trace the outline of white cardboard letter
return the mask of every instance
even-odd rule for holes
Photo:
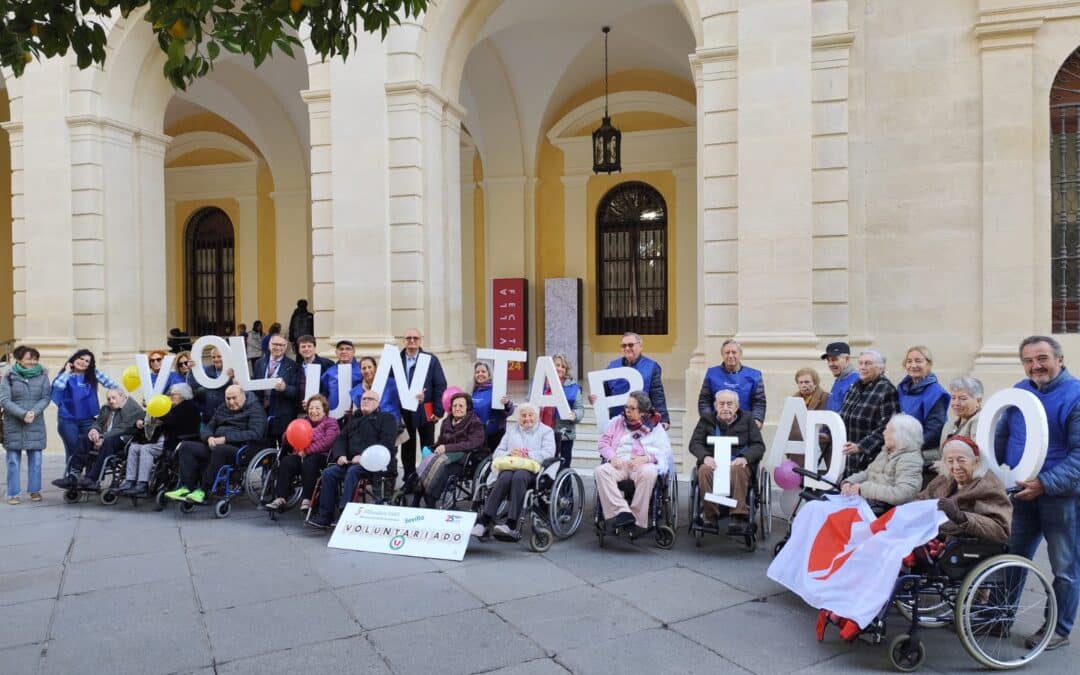
[[[148,354],[136,354],[135,359],[140,378],[144,401],[148,403],[152,396],[165,393],[165,388],[175,355],[171,354],[166,354],[163,359],[157,381],[152,383]]]
[[[352,364],[339,364],[334,365],[337,370],[338,379],[337,384],[338,394],[337,406],[328,414],[335,419],[340,419],[351,406],[350,392],[352,388]]]
[[[234,380],[244,391],[260,391],[273,389],[282,378],[275,378],[252,379],[247,358],[244,338],[237,336],[231,336],[229,340],[228,350],[222,350],[224,371],[232,367],[234,374]]]
[[[321,365],[317,361],[303,366],[305,374],[305,390],[303,394],[305,402],[313,396],[319,393],[320,387],[322,370]]]
[[[609,419],[609,408],[623,405],[627,402],[629,391],[642,390],[644,385],[642,374],[633,368],[624,366],[622,367],[593,371],[587,374],[591,394],[596,394],[595,412],[597,423],[597,428],[602,432],[606,429]],[[609,396],[604,393],[604,384],[610,381],[621,380],[626,380],[629,384],[629,389],[627,393]]]
[[[829,429],[831,437],[831,445],[829,469],[823,478],[834,483],[839,483],[845,466],[845,462],[842,452],[844,444],[847,442],[846,429],[840,416],[836,412],[827,410],[808,411],[805,426],[809,431],[804,437],[806,444],[806,463],[804,467],[808,470],[816,472],[821,451],[820,449],[818,428],[823,426]],[[826,490],[832,487],[824,482],[806,478],[803,485],[813,489]]]
[[[1045,461],[1048,448],[1049,431],[1045,410],[1039,399],[1029,392],[1014,388],[1009,388],[997,392],[984,404],[977,423],[975,440],[980,449],[980,455],[1006,487],[1016,486],[1016,481],[1033,479],[1037,476]],[[1026,432],[1025,445],[1021,461],[1014,467],[1003,466],[998,463],[994,445],[995,430],[1003,414],[1010,407],[1017,407],[1023,415]]]
[[[527,352],[523,351],[478,348],[476,353],[477,360],[485,359],[493,361],[492,382],[492,398],[491,405],[492,409],[504,409],[501,398],[507,394],[508,362],[527,362]],[[537,405],[536,401],[532,402]]]
[[[416,411],[418,406],[417,395],[423,392],[423,385],[430,365],[431,357],[427,353],[421,352],[418,356],[412,383],[408,383],[405,368],[397,348],[393,345],[385,344],[383,350],[372,385],[375,390],[382,394],[391,371],[393,373],[401,406],[405,410]]]
[[[225,340],[217,336],[209,335],[198,338],[193,345],[191,351],[193,363],[192,373],[197,383],[206,388],[217,389],[227,384],[229,379],[226,372],[231,366],[231,348]],[[211,378],[206,372],[203,365],[203,355],[208,348],[217,348],[222,355],[222,372],[215,378]]]
[[[561,419],[573,419],[573,414],[560,381],[553,359],[548,356],[542,356],[537,359],[529,400],[534,405],[540,408],[553,406],[557,408]],[[495,407],[497,392],[493,391],[493,398],[492,407]],[[543,394],[545,384],[551,389],[549,394]]]
[[[713,454],[716,464],[713,476],[712,491],[704,494],[704,500],[731,508],[737,506],[737,501],[731,498],[730,473],[733,445],[738,442],[738,437],[709,436],[706,440],[713,448]]]

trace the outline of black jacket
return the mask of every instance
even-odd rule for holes
[[[376,445],[383,445],[391,451],[391,467],[395,467],[395,441],[397,433],[397,423],[391,414],[379,410],[365,415],[357,411],[349,419],[335,440],[329,454],[328,463],[332,464],[341,456],[350,461],[369,447]]]
[[[192,400],[184,400],[178,405],[174,407],[156,423],[152,421],[153,429],[147,436],[146,432],[151,427],[144,427],[144,434],[149,441],[153,442],[163,437],[163,453],[171,453],[180,442],[186,440],[199,440],[201,416],[198,404]]]
[[[203,433],[203,440],[213,436],[224,436],[229,445],[238,446],[265,439],[267,420],[265,411],[261,403],[253,395],[248,395],[244,406],[238,411],[231,411],[225,403],[219,406],[208,425],[208,431]]]
[[[447,386],[446,378],[439,359],[434,355],[421,349],[418,353],[426,353],[432,358],[426,376],[423,387],[425,395],[422,403],[433,403],[434,415],[439,419],[447,412],[443,409],[442,398]],[[412,385],[412,374],[408,369],[406,362],[406,350],[401,350],[400,355],[407,377],[407,383]],[[423,416],[423,408],[422,404],[418,408],[417,413]],[[411,411],[403,410],[403,414],[408,415]]]
[[[195,399],[200,406],[203,422],[208,424],[218,407],[224,404],[225,389],[234,382],[231,378],[223,385],[216,388],[208,388],[199,384],[193,373],[188,375],[187,380],[192,389]],[[205,366],[205,373],[211,378],[216,378],[220,373],[213,365]]]
[[[708,436],[733,436],[739,438],[732,449],[732,459],[742,456],[751,466],[759,463],[765,452],[765,445],[760,431],[751,414],[739,409],[735,420],[729,425],[725,425],[716,418],[715,411],[702,415],[692,434],[689,450],[697,459],[697,464],[701,466],[706,456],[713,456],[713,446],[707,443]]]
[[[297,307],[291,316],[288,329],[288,339],[290,343],[295,343],[299,337],[306,335],[314,335],[314,320],[313,313],[308,310]]]
[[[285,389],[279,392],[273,389],[253,392],[262,404],[266,407],[266,400],[269,399],[269,405],[266,409],[267,415],[274,418],[274,427],[284,429],[288,422],[296,418],[300,408],[300,400],[303,392],[297,388],[299,369],[296,362],[284,356],[275,375],[284,381]],[[262,357],[256,362],[253,373],[253,379],[262,379],[266,377],[269,361],[269,357]]]

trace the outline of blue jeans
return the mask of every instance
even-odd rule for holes
[[[1080,599],[1080,501],[1076,496],[1060,497],[1043,495],[1032,501],[1014,500],[1011,535],[1008,543],[1010,552],[1032,560],[1044,536],[1047,543],[1047,553],[1054,577],[1053,587],[1058,607],[1057,634],[1068,636],[1072,630]]]
[[[20,492],[21,462],[21,450],[7,450],[7,497],[19,496]],[[42,456],[42,450],[26,450],[28,461],[28,470],[27,491],[33,493],[41,491]]]
[[[69,463],[72,456],[79,453],[81,440],[86,437],[93,423],[93,418],[81,420],[58,418],[57,430],[65,449],[65,458]]]

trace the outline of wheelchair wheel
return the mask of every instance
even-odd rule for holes
[[[164,510],[167,501],[164,495],[165,495],[166,489],[162,486],[154,495],[154,510],[159,512]]]
[[[554,539],[553,532],[537,520],[534,520],[530,535],[529,544],[532,551],[540,553],[544,553],[550,549]]]
[[[99,500],[102,505],[109,506],[115,505],[119,500],[119,494],[118,494],[110,488],[102,490],[99,494]]]
[[[277,447],[269,447],[258,452],[254,457],[246,469],[243,482],[246,494],[254,506],[260,506],[269,495],[273,488],[274,471],[277,465],[277,455],[279,451]]]
[[[961,643],[972,658],[985,667],[993,669],[1011,669],[1027,664],[1043,651],[1054,633],[1058,612],[1054,590],[1046,574],[1027,559],[1016,555],[998,555],[980,562],[964,578],[957,596],[955,611],[955,622]],[[1041,640],[1031,648],[1026,647],[1025,640],[1045,627]]]
[[[778,542],[777,542],[773,548],[773,557],[775,558],[782,550],[786,543],[787,539],[786,538]]]
[[[63,501],[68,504],[72,504],[77,503],[80,499],[80,493],[76,488],[71,488],[63,491]]]
[[[918,595],[919,617],[918,626],[928,628],[938,628],[952,624],[954,608],[940,587],[925,587],[920,589]],[[910,624],[913,619],[911,589],[900,588],[894,599],[894,605],[900,615]]]
[[[919,669],[925,661],[926,655],[926,649],[920,639],[914,638],[908,634],[901,634],[892,640],[889,649],[889,659],[894,668],[902,672],[913,672]]]
[[[655,534],[656,545],[660,548],[667,550],[671,549],[674,544],[676,538],[674,529],[667,525],[661,525],[656,528],[656,536]]]
[[[772,510],[771,505],[772,489],[771,478],[769,472],[763,467],[759,469],[758,486],[758,512],[759,530],[758,534],[763,541],[768,539],[772,531]]]
[[[673,466],[668,473],[668,484],[667,515],[666,522],[672,532],[672,543],[674,543],[674,535],[678,526],[679,503],[678,496],[678,478]]]
[[[582,480],[579,474],[571,469],[563,469],[557,475],[551,490],[551,498],[549,502],[549,521],[553,535],[560,539],[565,539],[575,534],[581,524],[584,511],[584,489]]]
[[[188,514],[192,513],[196,509],[196,505],[190,502],[184,502],[180,503],[179,509],[181,513]]]
[[[213,509],[214,515],[216,518],[221,519],[228,517],[231,510],[231,505],[229,501],[224,499],[216,502]]]
[[[699,529],[695,529],[691,527],[691,533],[693,534],[695,543],[695,547],[701,548],[704,537],[704,532]]]

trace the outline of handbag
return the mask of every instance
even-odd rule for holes
[[[492,461],[492,468],[497,471],[526,470],[532,473],[539,473],[541,466],[537,461],[526,457],[505,455],[497,458]]]
[[[446,453],[442,454],[433,454],[428,457],[426,466],[423,470],[423,473],[419,475],[419,483],[422,487],[425,493],[430,493],[430,488],[437,478],[446,468],[451,462]]]

